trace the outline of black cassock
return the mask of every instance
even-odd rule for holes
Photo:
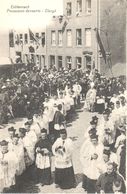
[[[41,183],[47,185],[51,184],[51,172],[50,159],[51,147],[52,146],[48,138],[47,138],[43,140],[41,139],[38,141],[35,147],[36,155],[36,179],[37,183]],[[48,154],[44,152],[46,148],[49,152]],[[40,151],[38,153],[37,150],[39,147]]]

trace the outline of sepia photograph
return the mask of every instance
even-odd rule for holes
[[[127,43],[127,13],[126,0],[14,0],[4,0],[0,5],[0,193],[69,193],[102,194],[126,194],[126,144],[127,108],[126,67]]]

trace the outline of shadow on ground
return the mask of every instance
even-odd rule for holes
[[[16,188],[14,189],[12,189],[5,193],[40,193],[41,191],[41,184],[36,184],[36,175],[30,178],[30,176],[31,172],[29,175],[27,174],[28,175],[24,174],[24,175],[20,180]],[[75,176],[76,184],[76,188],[82,181],[82,174],[76,174]],[[52,181],[54,184],[54,172],[52,172]],[[51,185],[47,186],[49,187],[50,190]],[[45,187],[44,185],[43,189]],[[56,190],[57,192],[57,189]]]

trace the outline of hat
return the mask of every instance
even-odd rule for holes
[[[120,96],[121,101],[122,100],[125,100],[125,97],[124,96]]]
[[[97,139],[98,141],[98,135],[94,134],[91,134],[90,137],[91,141],[93,139]]]
[[[97,131],[96,128],[92,128],[87,132],[90,134],[96,134]]]
[[[19,138],[19,134],[14,134],[13,138]]]
[[[60,134],[66,134],[67,133],[66,129],[61,129],[60,132]]]
[[[8,143],[6,140],[2,140],[0,143],[1,146],[5,146],[9,144]]]
[[[92,120],[98,120],[98,117],[96,115],[92,117]]]
[[[121,131],[125,132],[126,130],[125,126],[121,125],[119,125],[118,129]]]
[[[103,143],[104,147],[106,147],[106,148],[110,149],[110,146],[107,140],[106,139]]]
[[[17,130],[13,128],[15,127],[11,127],[7,129],[9,130],[7,131],[11,131],[15,132]]]
[[[26,129],[24,128],[19,128],[19,132],[24,133],[26,133]]]
[[[104,154],[109,156],[111,152],[109,151],[111,150],[108,150],[104,149],[103,151],[103,155]]]
[[[62,90],[59,94],[59,95],[63,95],[63,94]]]
[[[93,125],[97,123],[93,120],[91,121],[90,122],[91,125]]]
[[[30,114],[28,117],[28,120],[32,120],[33,118],[32,114],[31,116]]]
[[[109,109],[105,109],[103,113],[103,115],[109,115],[110,114],[110,110]]]
[[[30,121],[27,121],[27,123],[26,121],[24,125],[29,125],[27,126],[31,125]]]
[[[41,133],[47,133],[47,131],[44,127],[42,130],[41,128]]]

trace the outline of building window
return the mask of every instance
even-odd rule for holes
[[[72,67],[72,57],[68,56],[66,58],[66,67],[69,69],[73,68]]]
[[[87,14],[91,14],[91,0],[86,0],[86,12]]]
[[[26,64],[30,63],[29,56],[28,54],[25,54],[25,63],[28,63]]]
[[[68,47],[72,46],[72,31],[71,30],[67,30],[67,45]]]
[[[28,42],[28,34],[25,33],[24,36],[24,43],[27,44]]]
[[[67,11],[67,16],[70,16],[72,13],[72,3],[70,2],[67,3],[67,9],[66,7]]]
[[[76,43],[77,47],[78,45],[82,45],[82,33],[81,29],[77,29],[76,32]]]
[[[92,70],[91,69],[92,60],[90,55],[86,55],[85,57],[86,65],[86,69]]]
[[[54,46],[56,45],[56,32],[55,31],[51,31],[51,45]]]
[[[18,63],[22,63],[23,61],[22,62],[22,57],[25,57],[23,56],[22,56],[21,52],[16,51],[16,61],[14,62]]]
[[[43,48],[45,45],[45,32],[42,32],[41,35],[42,39],[41,37],[41,41]]]
[[[82,58],[80,57],[76,57],[76,66],[77,68],[81,67],[82,62]]]
[[[39,69],[40,67],[40,56],[38,55],[36,55],[36,65]]]
[[[62,56],[58,56],[58,70],[62,68]]]
[[[77,4],[76,11],[78,13],[82,12],[82,0],[77,0]]]
[[[91,47],[91,29],[90,28],[86,28],[85,31],[85,46],[87,47]]]
[[[9,45],[10,47],[14,47],[14,35],[12,31],[10,32],[9,33]]]
[[[33,54],[31,54],[31,58],[30,59],[32,64],[35,64],[35,55]]]
[[[35,37],[39,39],[39,33],[37,33],[36,32]]]
[[[20,43],[23,43],[23,34],[19,34]]]
[[[45,56],[43,54],[41,57],[41,68],[44,68],[45,64]]]
[[[63,35],[62,30],[59,30],[58,33],[58,45],[61,46],[62,46],[63,39]]]
[[[50,68],[52,68],[55,64],[55,56],[51,55],[50,58]]]

